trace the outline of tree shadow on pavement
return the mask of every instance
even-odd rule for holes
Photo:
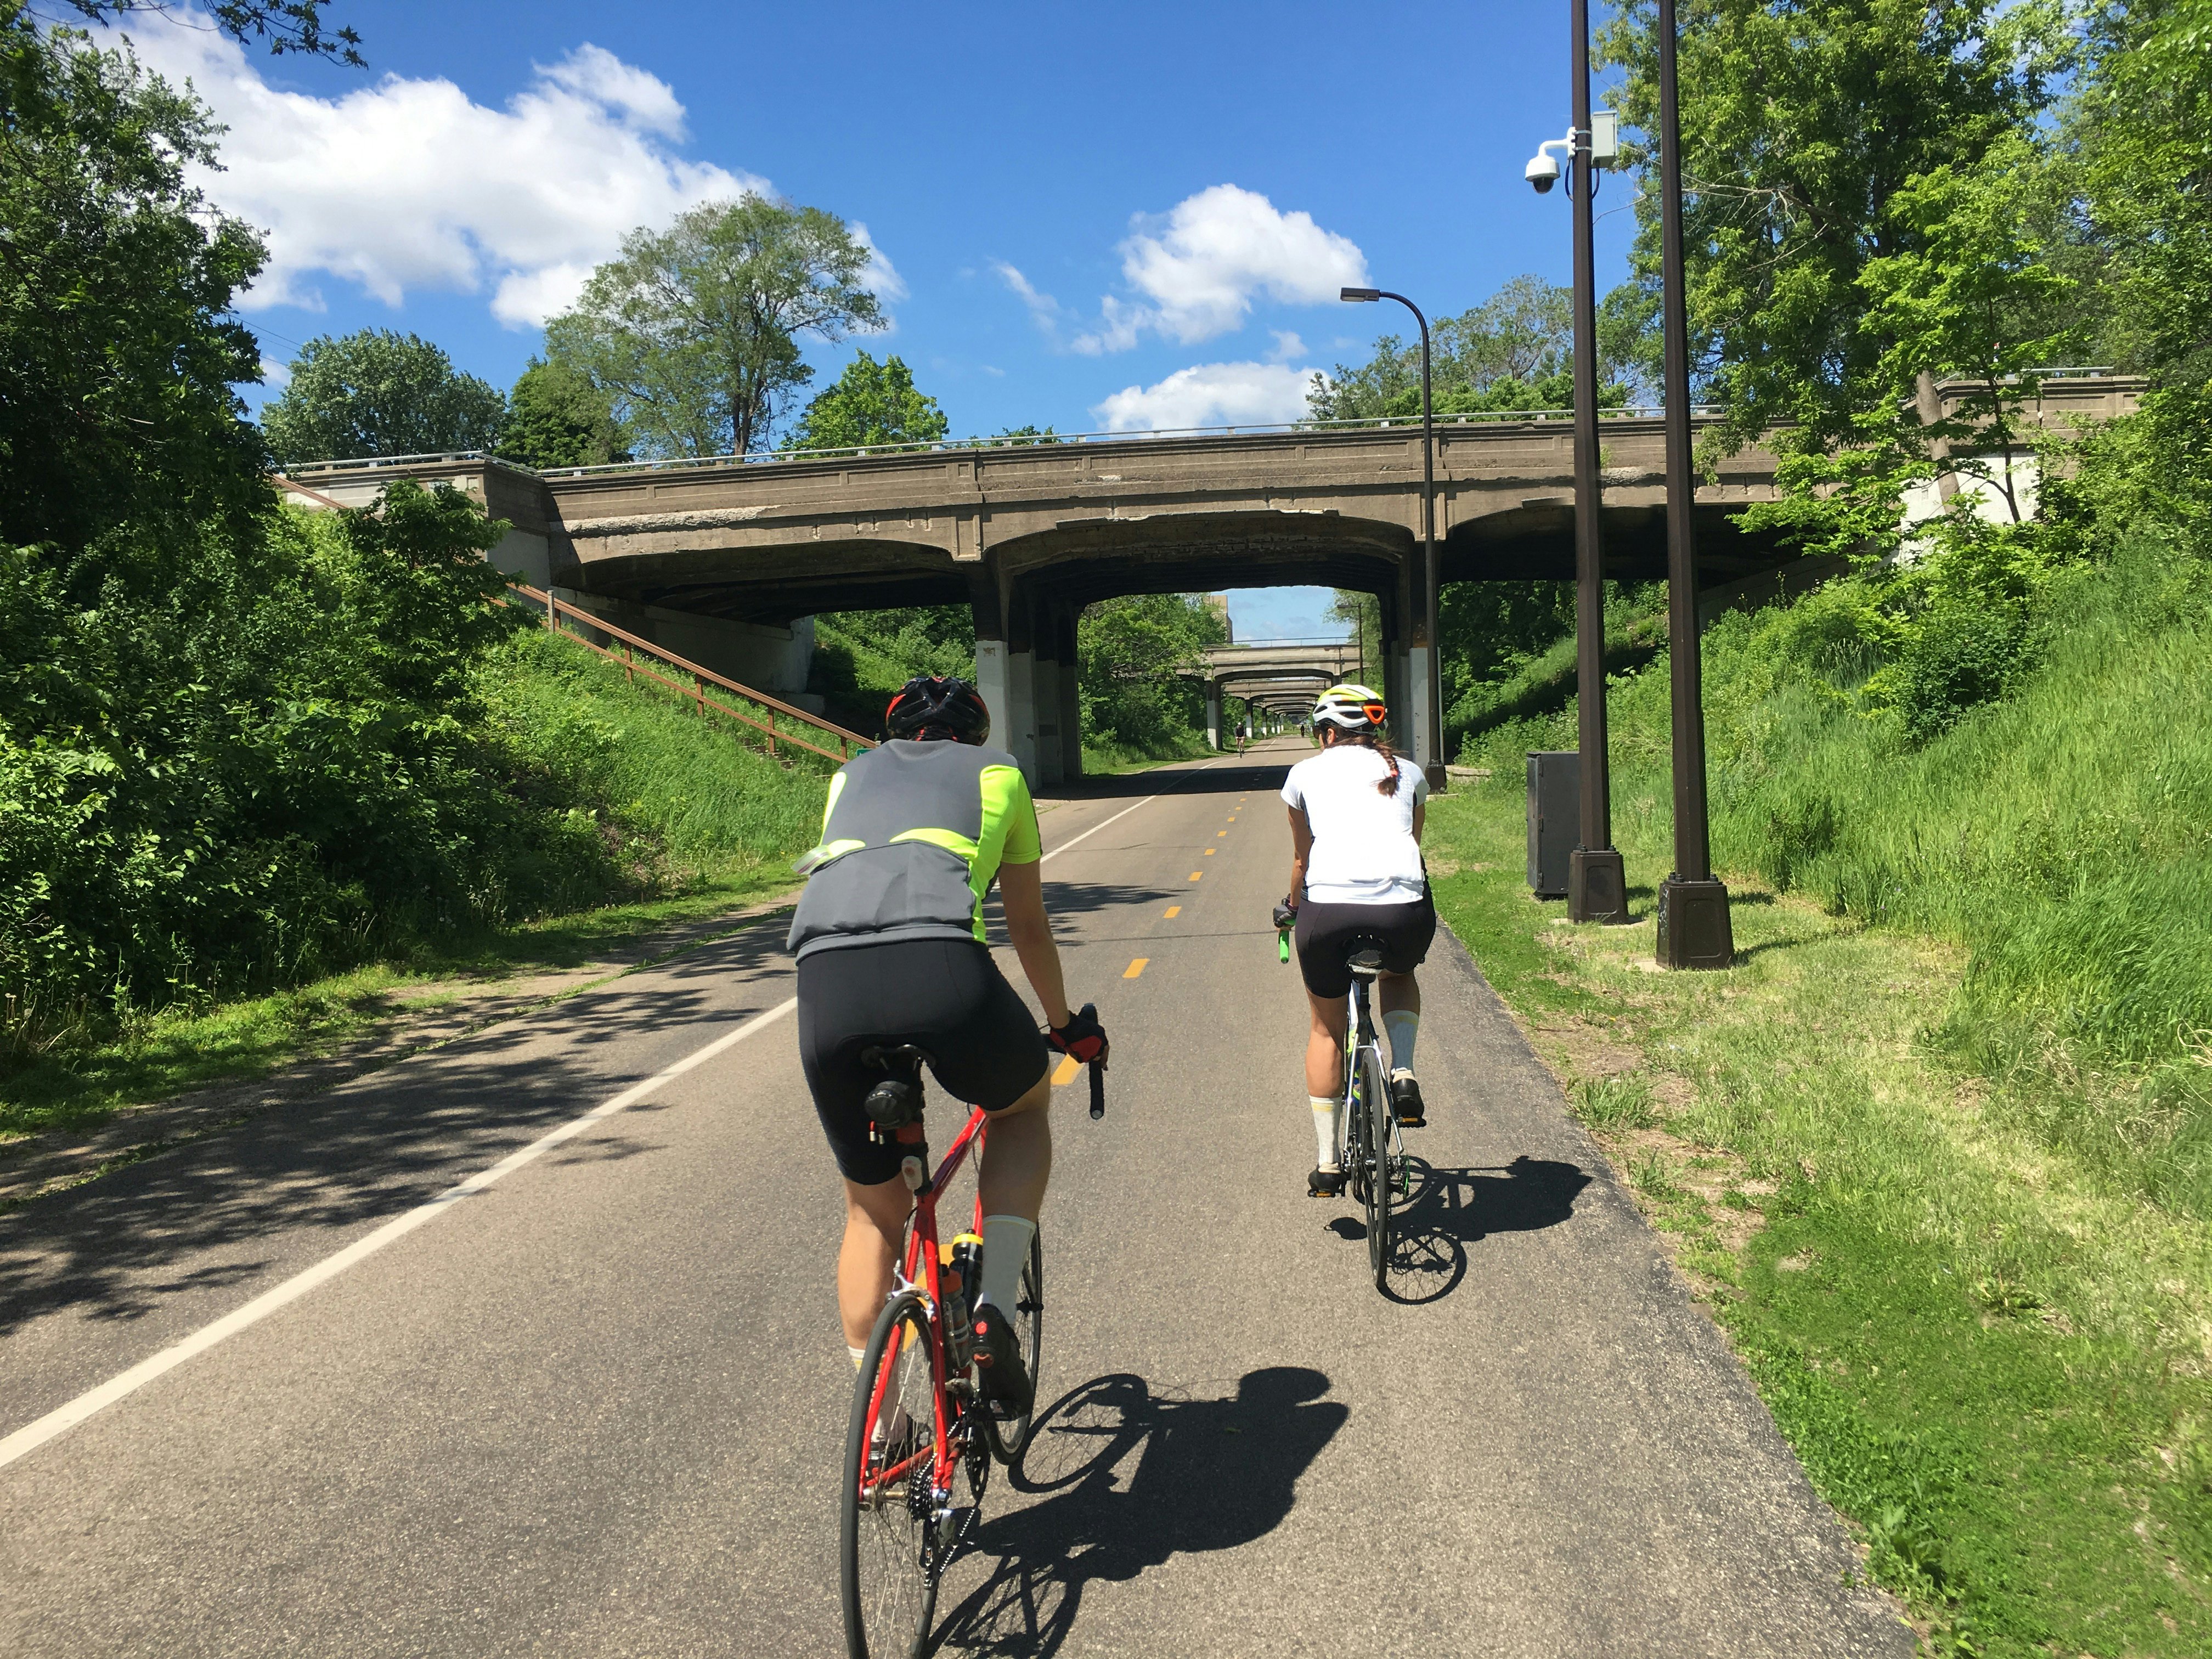
[[[1154,1395],[1142,1377],[1122,1373],[1097,1377],[1070,1391],[1041,1414],[1025,1454],[1009,1476],[1016,1489],[1043,1497],[1028,1508],[1002,1512],[977,1528],[969,1549],[994,1560],[987,1580],[942,1618],[930,1651],[1029,1656],[1056,1654],[1073,1627],[1088,1583],[1129,1581],[1176,1555],[1237,1548],[1267,1535],[1293,1508],[1296,1483],[1347,1419],[1348,1407],[1324,1398],[1330,1379],[1307,1367],[1269,1367],[1243,1376],[1233,1398],[1192,1398]]]
[[[31,1201],[0,1217],[0,1337],[58,1311],[108,1322],[140,1321],[191,1291],[244,1284],[266,1270],[307,1265],[360,1231],[408,1209],[648,1074],[667,1059],[779,1004],[791,994],[781,917],[662,963],[650,977],[615,981],[192,1141],[77,1188]],[[570,1144],[559,1162],[606,1162],[653,1152],[656,1146],[635,1127]],[[629,1109],[641,1121],[654,1107],[647,1101]],[[657,1034],[659,1044],[637,1044],[640,1034]]]
[[[1395,1301],[1415,1305],[1438,1301],[1455,1290],[1468,1270],[1468,1246],[1493,1234],[1540,1231],[1571,1219],[1575,1199],[1592,1178],[1576,1164],[1523,1156],[1500,1168],[1436,1168],[1418,1158],[1408,1159],[1413,1183],[1413,1197],[1394,1217],[1389,1295]],[[1348,1242],[1366,1239],[1365,1223],[1356,1217],[1340,1217],[1328,1225]]]

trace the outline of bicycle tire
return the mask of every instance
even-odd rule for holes
[[[1002,1464],[1012,1464],[1025,1449],[1034,1421],[1040,1382],[1038,1370],[1043,1310],[1042,1231],[1034,1236],[1020,1279],[1014,1328],[1018,1346],[1031,1382],[1031,1410],[1018,1419],[1000,1420],[987,1408],[981,1413],[986,1440],[993,1456]]]
[[[856,1382],[845,1451],[840,1525],[841,1595],[849,1659],[915,1659],[927,1645],[943,1555],[932,1523],[931,1459],[924,1461],[913,1473],[864,1503],[861,1493],[864,1471],[885,1467],[884,1458],[918,1455],[935,1434],[935,1344],[922,1297],[911,1291],[887,1303],[871,1334]],[[908,1429],[878,1437],[877,1419],[904,1408]],[[880,1412],[875,1407],[875,1382],[888,1364],[895,1370],[884,1386]]]
[[[1370,1138],[1361,1073],[1356,1053],[1347,1056],[1346,1099],[1342,1115],[1340,1166],[1346,1175],[1348,1194],[1352,1203],[1364,1207],[1369,1202]]]
[[[1369,1182],[1366,1211],[1370,1267],[1377,1290],[1387,1291],[1393,1244],[1393,1176],[1390,1167],[1389,1147],[1395,1112],[1377,1050],[1364,1048],[1359,1057],[1367,1094],[1369,1135],[1373,1147],[1373,1164]]]

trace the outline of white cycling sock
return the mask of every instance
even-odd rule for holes
[[[981,1224],[982,1255],[978,1305],[987,1303],[1010,1315],[1018,1311],[1019,1279],[1037,1231],[1036,1222],[1008,1213],[986,1216]]]
[[[1400,1010],[1385,1012],[1382,1017],[1392,1055],[1392,1070],[1412,1070],[1419,1017],[1418,1012]]]
[[[848,1350],[853,1365],[856,1371],[860,1370],[863,1364],[865,1358],[865,1347],[854,1346],[848,1344]]]
[[[1337,1146],[1340,1122],[1343,1103],[1340,1097],[1328,1098],[1309,1096],[1316,1138],[1317,1167],[1329,1171],[1340,1167]]]

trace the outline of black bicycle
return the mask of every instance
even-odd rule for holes
[[[1385,942],[1371,935],[1355,935],[1347,946],[1346,964],[1351,975],[1346,1028],[1343,1105],[1339,1114],[1337,1151],[1351,1198],[1364,1207],[1370,1268],[1377,1291],[1386,1291],[1393,1248],[1393,1213],[1410,1199],[1412,1176],[1373,1015],[1373,987],[1382,973]],[[1283,922],[1285,908],[1278,908],[1279,959],[1286,964],[1291,960],[1291,928]]]

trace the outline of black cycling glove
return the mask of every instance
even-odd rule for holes
[[[1286,900],[1274,907],[1273,920],[1274,926],[1279,932],[1293,928],[1297,923],[1297,909]]]
[[[1082,1010],[1072,1012],[1066,1025],[1048,1030],[1048,1041],[1054,1048],[1085,1064],[1101,1063],[1107,1059],[1109,1046],[1104,1030],[1088,1005]]]

